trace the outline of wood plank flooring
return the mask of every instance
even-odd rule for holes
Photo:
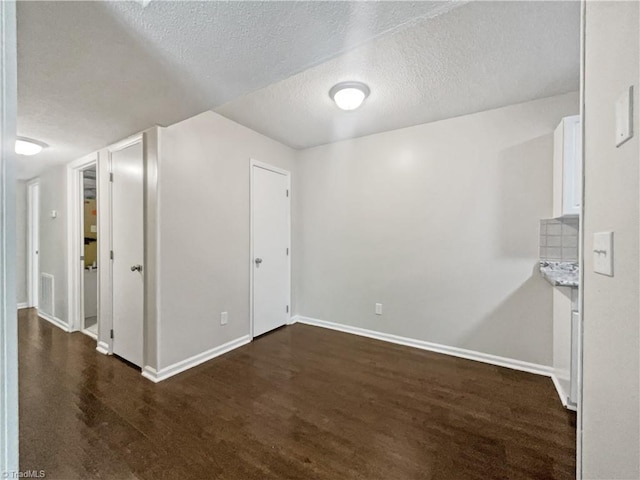
[[[268,334],[246,346],[156,385],[140,376],[140,372],[116,358],[97,354],[94,341],[80,333],[67,334],[38,317],[32,309],[19,311],[20,396],[20,457],[22,470],[45,470],[47,479],[221,479],[238,480],[264,479],[393,480],[418,479],[575,479],[575,415],[561,407],[551,379],[305,325],[293,325]]]

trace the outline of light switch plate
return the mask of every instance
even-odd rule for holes
[[[633,136],[633,86],[629,86],[617,99],[615,105],[615,124],[616,146],[617,148],[627,141]]]
[[[600,232],[594,234],[593,249],[594,272],[597,273],[609,276],[613,276],[613,232]]]
[[[382,304],[380,303],[376,303],[375,306],[375,311],[376,315],[382,315]]]
[[[222,325],[226,325],[228,322],[228,312],[224,311],[226,312],[221,312],[220,317],[220,324]]]
[[[91,233],[97,233],[97,226],[95,225],[91,225],[90,228]]]

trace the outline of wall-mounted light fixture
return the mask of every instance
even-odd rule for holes
[[[370,94],[370,90],[368,86],[363,83],[350,81],[348,82],[342,82],[337,84],[330,89],[329,95],[339,108],[343,110],[348,111],[357,109]]]

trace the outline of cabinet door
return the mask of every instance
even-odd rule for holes
[[[553,289],[552,297],[553,327],[553,365],[554,373],[560,387],[558,393],[563,404],[567,404],[567,400],[570,396],[571,370],[571,316],[572,310],[571,293],[571,289],[567,287],[557,287]]]
[[[582,186],[581,135],[580,117],[577,115],[564,118],[562,123],[564,132],[563,137],[563,164],[562,187],[562,215],[579,215],[581,208]]]

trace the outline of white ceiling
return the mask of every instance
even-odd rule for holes
[[[442,13],[461,4],[451,2],[171,2],[18,2],[18,134],[45,142],[51,146],[36,157],[19,158],[18,178],[30,178],[52,164],[67,162],[155,124],[169,125],[286,78],[379,36],[400,30],[415,22]]]
[[[469,3],[442,15],[423,21],[403,30],[379,38],[338,57],[219,107],[217,112],[295,148],[303,148],[392,129],[444,119],[577,90],[579,86],[579,2],[487,2]],[[328,91],[336,83],[349,80],[363,81],[370,87],[372,93],[360,109],[350,112],[340,111],[329,98]]]

